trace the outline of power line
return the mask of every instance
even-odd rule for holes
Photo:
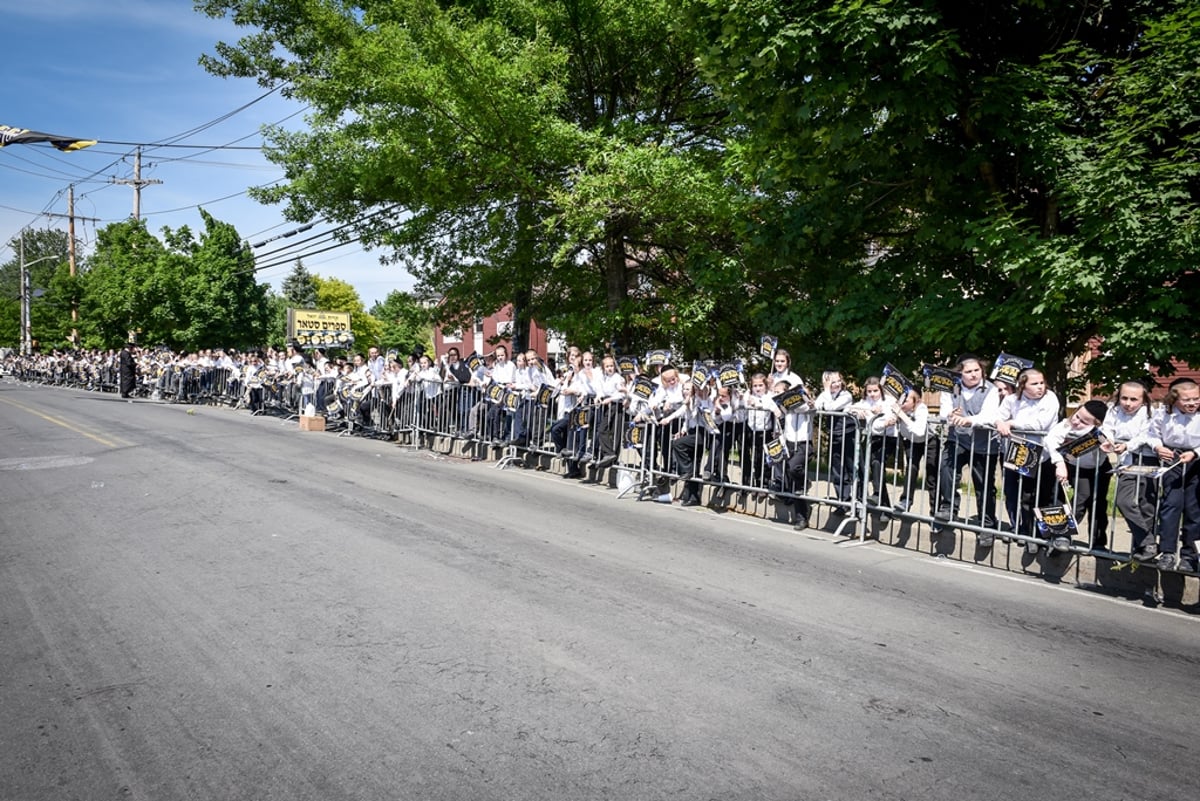
[[[188,149],[223,150],[257,151],[261,151],[261,146],[206,145],[163,144],[134,142],[110,140],[97,140],[98,143],[125,146],[160,149],[165,148]],[[106,151],[95,151],[103,153]]]
[[[256,255],[257,259],[269,258],[282,259],[289,261],[295,257],[290,252],[303,245],[320,242],[334,236],[339,232],[367,222],[378,217],[395,213],[399,208],[399,204],[395,204],[363,215],[356,219],[342,224],[336,227],[301,240],[287,244],[282,247]],[[251,246],[257,248],[277,240],[287,238],[311,228],[314,223],[310,223],[295,229]],[[345,244],[362,241],[360,237],[348,240]],[[261,269],[266,269],[275,264],[268,264]]]

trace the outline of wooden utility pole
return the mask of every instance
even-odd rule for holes
[[[73,280],[76,276],[76,250],[74,204],[73,183],[68,187],[68,252],[69,274]],[[78,309],[77,296],[73,281],[72,282],[71,320],[72,318],[71,342],[76,349],[79,345],[78,334]]]
[[[134,199],[132,215],[134,219],[140,219],[140,200],[141,188],[148,185],[161,184],[162,180],[152,179],[143,180],[141,177],[141,147],[138,147],[135,152],[134,174],[132,179],[113,179],[113,183],[129,185],[133,186],[134,190]]]
[[[30,336],[30,307],[28,271],[25,263],[24,248],[24,231],[22,228],[19,249],[20,275],[20,298],[21,302],[20,317],[20,355],[25,356],[31,355]]]

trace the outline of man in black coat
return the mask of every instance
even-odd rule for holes
[[[119,389],[121,398],[129,399],[136,387],[136,374],[134,357],[132,351],[132,343],[126,343],[118,355]]]

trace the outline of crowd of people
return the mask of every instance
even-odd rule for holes
[[[723,503],[726,491],[770,495],[797,530],[810,526],[813,503],[825,504],[836,514],[854,513],[857,502],[885,522],[898,516],[927,520],[935,537],[954,527],[974,530],[979,548],[994,547],[996,539],[1050,552],[1078,550],[1072,538],[1086,518],[1085,551],[1109,549],[1112,508],[1119,512],[1130,533],[1130,557],[1165,570],[1196,573],[1200,532],[1200,386],[1189,380],[1176,381],[1158,407],[1140,381],[1123,382],[1111,402],[1090,399],[1068,413],[1040,370],[1026,363],[991,366],[981,358],[964,354],[953,367],[906,377],[890,369],[862,380],[857,398],[840,372],[827,370],[812,387],[792,370],[788,351],[775,348],[758,371],[739,362],[678,365],[659,350],[640,360],[570,348],[559,366],[530,351],[510,355],[500,344],[489,355],[464,355],[453,345],[442,355],[368,352],[334,360],[319,350],[206,351],[184,354],[148,349],[6,357],[5,370],[22,378],[192,402],[218,397],[260,412],[274,397],[290,410],[326,415],[346,426],[391,435],[403,430],[437,433],[512,451],[536,451],[560,457],[565,478],[585,478],[618,463],[651,477],[657,499],[672,502],[671,481],[679,482],[678,502],[687,507],[701,504],[705,485],[713,487],[713,503]]]

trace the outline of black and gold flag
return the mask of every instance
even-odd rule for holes
[[[57,149],[64,152],[80,150],[96,144],[98,140],[90,140],[78,139],[39,132],[26,129],[0,125],[0,147],[15,144],[28,144],[49,143]]]

